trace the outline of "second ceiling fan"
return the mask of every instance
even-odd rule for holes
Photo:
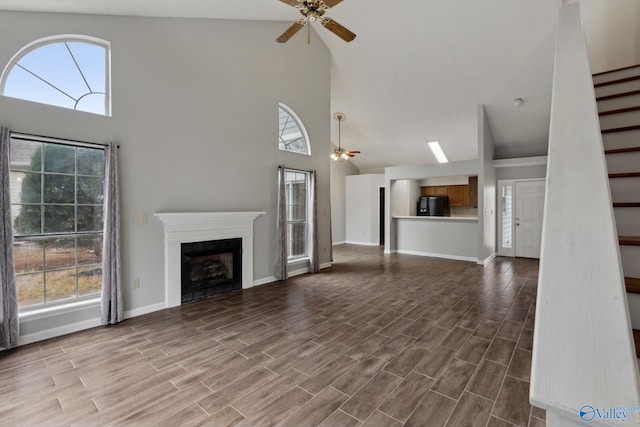
[[[324,14],[332,7],[342,2],[342,0],[280,0],[280,1],[298,9],[304,17],[293,24],[281,35],[275,40],[280,43],[285,43],[307,24],[314,21],[319,20],[323,26],[345,41],[349,42],[355,39],[356,35],[345,27],[329,17],[324,17]]]

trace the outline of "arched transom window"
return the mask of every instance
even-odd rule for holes
[[[7,65],[0,79],[0,94],[5,96],[103,115],[111,116],[110,95],[110,42],[86,36],[71,36],[67,35],[50,37],[33,42],[22,48]]]
[[[310,155],[311,153],[308,135],[301,121],[291,109],[283,104],[279,104],[279,149],[285,151],[293,152],[303,154]]]

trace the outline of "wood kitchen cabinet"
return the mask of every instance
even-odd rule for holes
[[[477,176],[469,176],[469,185],[430,186],[425,186],[421,187],[421,196],[447,195],[449,199],[449,206],[456,207],[477,207],[478,203],[478,180]]]
[[[436,187],[432,186],[428,186],[426,187],[421,187],[421,196],[432,196],[436,195]]]
[[[464,199],[464,188],[469,186],[459,185],[447,186],[448,192],[449,206],[454,207],[458,207],[465,206]]]

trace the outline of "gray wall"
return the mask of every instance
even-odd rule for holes
[[[361,175],[348,176],[345,181],[346,207],[346,239],[347,243],[374,246],[379,245],[380,239],[379,227],[380,223],[379,206],[379,188],[384,186],[384,174],[367,174]]]
[[[346,242],[346,211],[345,180],[347,176],[360,174],[358,168],[350,161],[330,161],[330,171],[331,213],[331,231],[333,244],[341,244]],[[331,147],[332,150],[338,148],[332,144]]]
[[[481,241],[482,247],[480,251],[484,260],[494,255],[496,251],[496,172],[492,165],[492,162],[495,156],[495,143],[487,116],[483,105],[478,107],[479,153],[483,160],[482,167],[483,171],[479,177],[479,186],[478,190],[481,200],[479,206],[479,220],[483,221],[482,225],[483,229],[482,237]]]
[[[267,211],[255,222],[254,273],[256,280],[273,276],[276,212],[276,168],[279,163],[290,167],[318,170],[319,207],[320,263],[330,262],[329,128],[330,122],[330,54],[319,38],[309,46],[303,36],[282,45],[273,41],[286,27],[286,23],[272,22],[167,19],[2,12],[0,16],[0,67],[7,63],[21,47],[41,37],[63,34],[81,34],[111,41],[113,117],[102,117],[4,97],[0,97],[0,124],[15,131],[94,142],[117,141],[120,145],[122,195],[123,277],[125,288],[125,309],[130,312],[140,312],[164,302],[163,227],[152,213],[168,211]],[[279,101],[291,107],[303,121],[310,136],[312,157],[278,151],[277,141]],[[149,225],[139,225],[140,213],[149,213]],[[140,277],[140,289],[130,289],[132,277]]]
[[[507,167],[495,168],[497,180],[526,179],[539,178],[546,178],[546,165],[530,165],[528,166]]]

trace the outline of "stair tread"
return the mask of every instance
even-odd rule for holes
[[[617,132],[621,132],[633,130],[640,130],[640,125],[632,125],[634,126],[616,127],[618,128],[602,129],[601,131],[603,134]]]
[[[640,246],[640,236],[618,236],[619,242],[620,245],[635,246]]]
[[[620,153],[635,152],[640,151],[640,146],[635,146],[637,147],[630,147],[611,149],[605,150],[605,154],[613,154]]]
[[[638,111],[640,110],[640,106],[632,106],[634,107],[630,107],[618,109],[599,112],[599,116],[605,116],[609,115],[620,114],[629,112]]]
[[[640,202],[614,202],[613,205],[614,208],[619,207],[617,208],[634,207],[640,207]]]
[[[594,87],[601,87],[616,84],[623,83],[640,79],[640,76],[630,76],[623,78],[595,84],[594,83]]]
[[[610,70],[605,71],[597,73],[592,74],[592,76],[598,76],[613,73],[625,70],[632,69],[638,67],[640,67],[640,64],[636,64],[634,65],[628,66]]]
[[[617,94],[601,96],[596,98],[596,101],[600,101],[618,98],[623,97],[636,95],[640,94],[640,90],[633,90],[635,91],[622,92]]]
[[[626,277],[624,278],[627,292],[632,293],[640,294],[640,278],[634,278]]]
[[[636,177],[640,177],[640,172],[623,172],[621,173],[611,173],[608,175],[610,179],[611,178],[623,178]]]

